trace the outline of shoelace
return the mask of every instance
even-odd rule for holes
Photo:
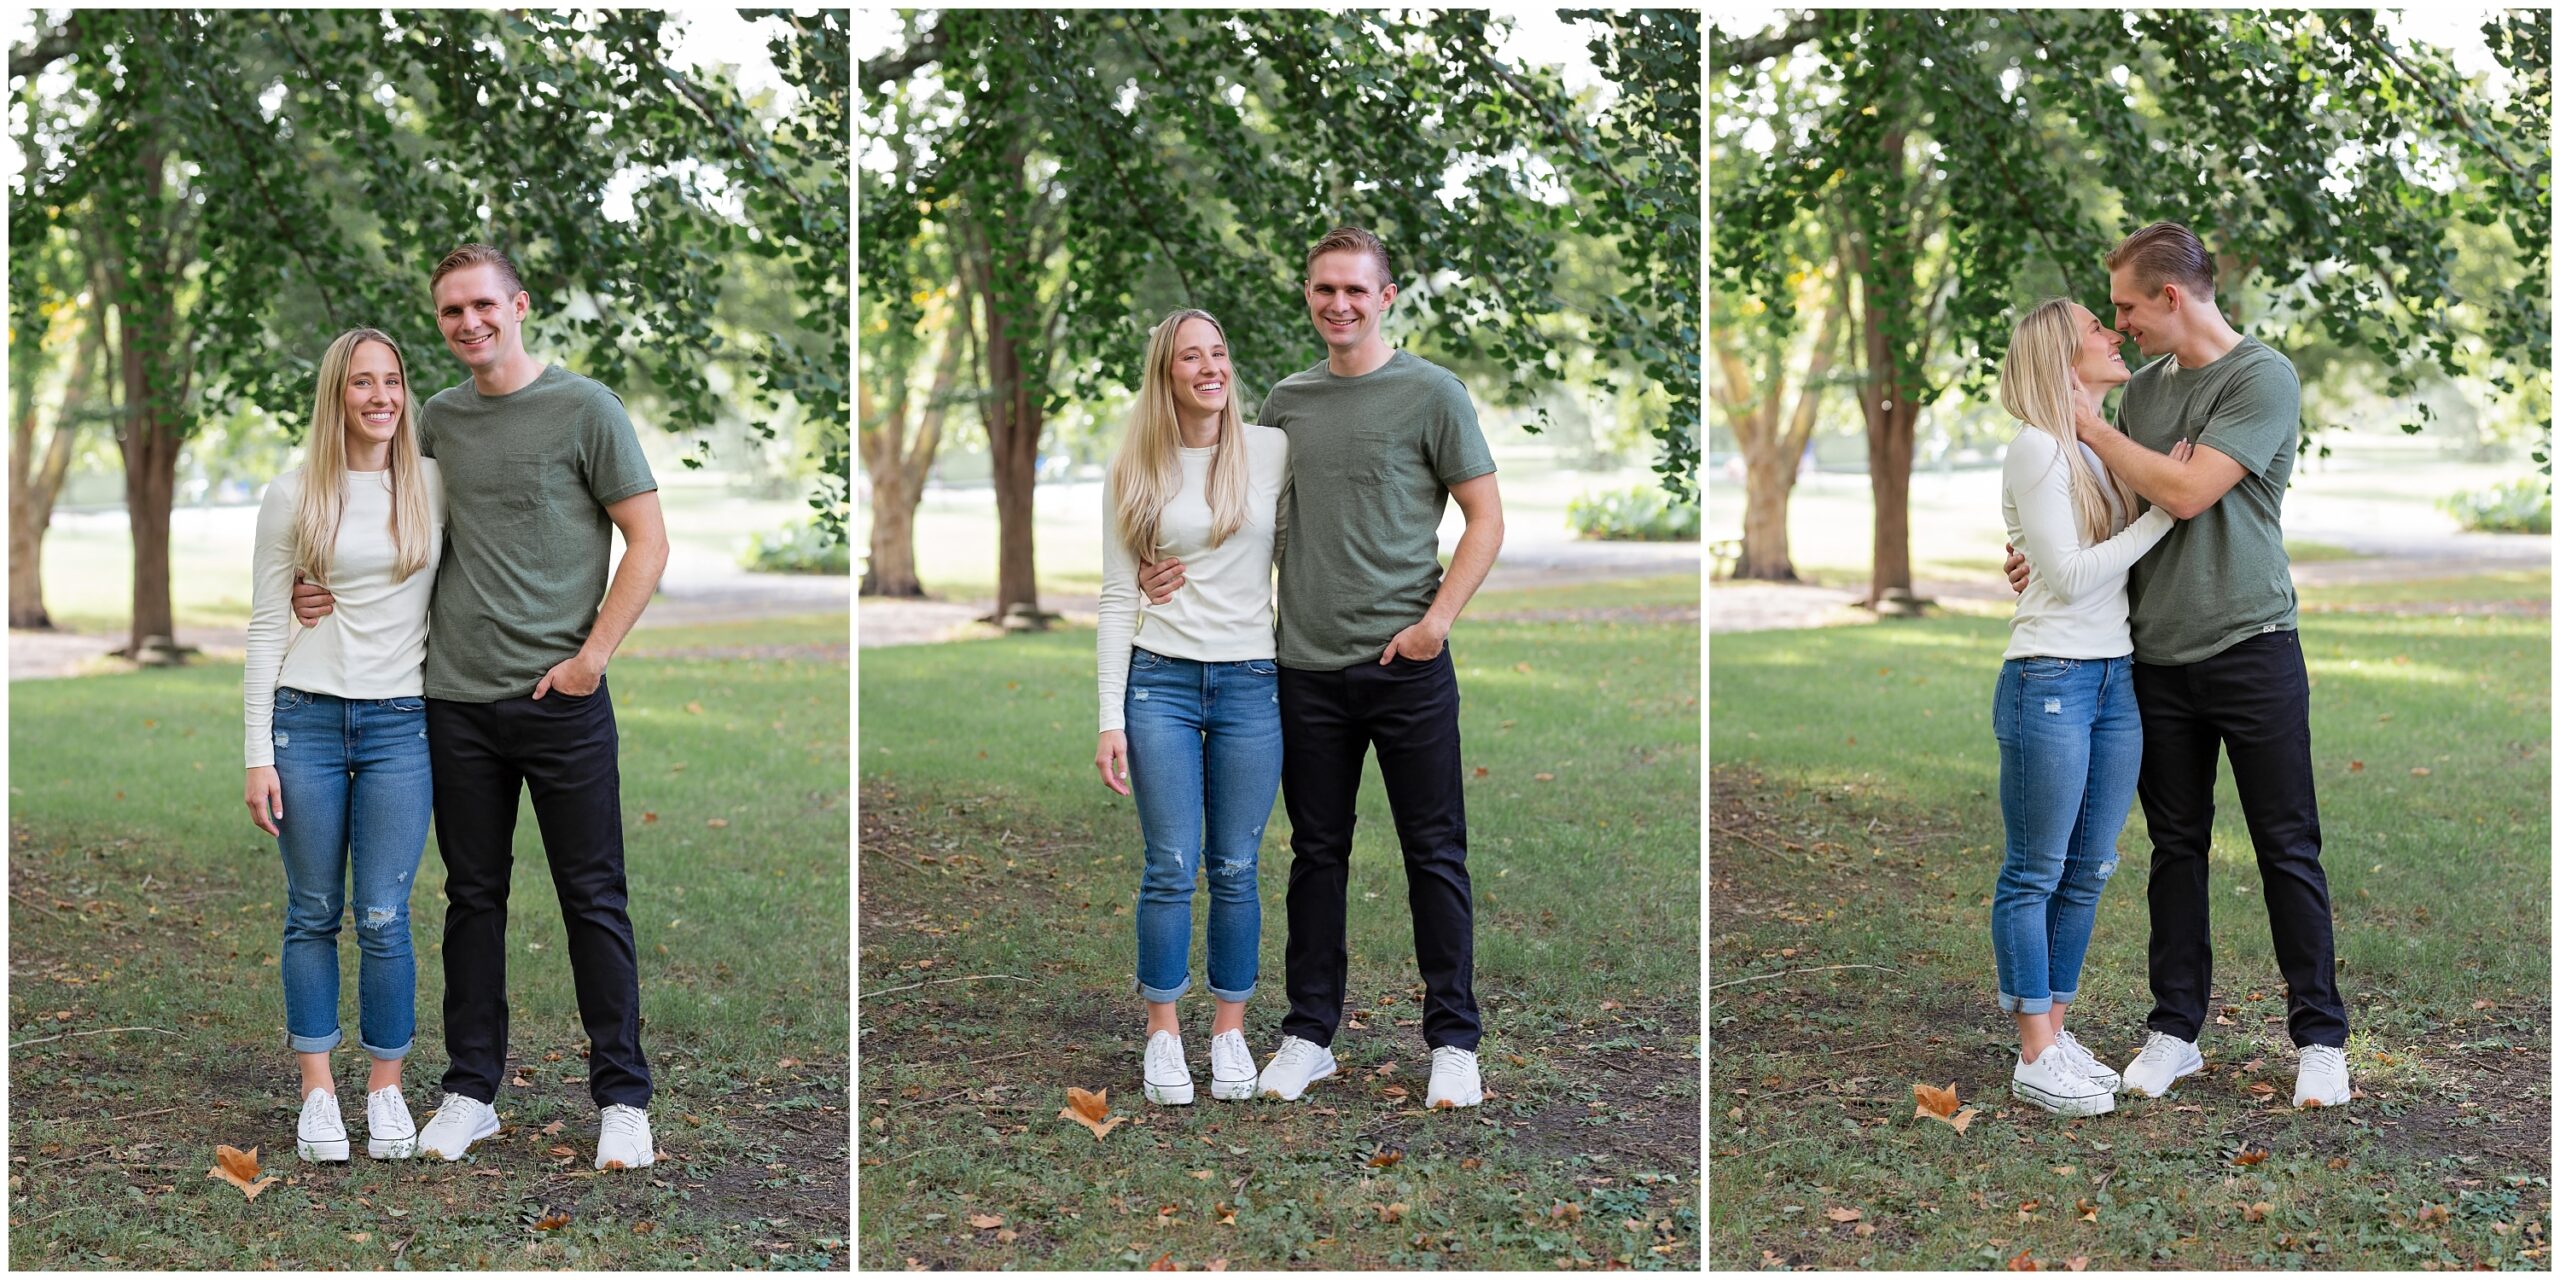
[[[2138,1057],[2158,1061],[2174,1061],[2177,1056],[2173,1038],[2162,1032],[2153,1032]]]
[[[1295,1067],[1310,1064],[1314,1056],[1314,1047],[1311,1043],[1293,1038],[1285,1044],[1278,1054],[1273,1065],[1277,1067],[1284,1065]]]
[[[606,1138],[621,1138],[637,1141],[645,1131],[645,1120],[633,1111],[625,1108],[617,1107],[607,1109],[603,1115],[603,1127]]]
[[[2304,1067],[2311,1067],[2316,1062],[2325,1068],[2340,1069],[2344,1068],[2344,1055],[2342,1050],[2332,1046],[2313,1045],[2308,1047],[2303,1051],[2302,1060]]]

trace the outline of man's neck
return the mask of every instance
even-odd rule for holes
[[[2216,312],[2209,325],[2204,326],[2174,353],[2178,366],[2190,370],[2208,366],[2226,355],[2243,340],[2243,336]]]
[[[1364,376],[1377,370],[1392,358],[1395,351],[1380,338],[1373,334],[1368,341],[1348,349],[1330,348],[1328,354],[1328,368],[1335,376],[1353,378]]]
[[[482,396],[500,397],[512,394],[531,384],[544,372],[546,365],[520,350],[510,358],[503,359],[485,368],[473,370],[473,383]]]

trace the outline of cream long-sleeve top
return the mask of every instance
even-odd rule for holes
[[[2023,425],[2005,452],[2002,491],[2003,514],[2012,545],[2026,556],[2031,576],[2012,620],[2012,638],[2003,658],[2040,657],[2092,659],[2121,657],[2132,653],[2127,583],[2131,566],[2171,531],[2174,521],[2167,511],[2155,505],[2103,542],[2087,544],[2072,503],[2069,470],[2059,442],[2044,430]],[[2127,515],[2100,459],[2086,444],[2072,443],[2096,474],[2116,521]]]
[[[355,700],[422,695],[429,604],[443,547],[445,501],[440,471],[432,459],[420,460],[431,520],[428,562],[404,581],[396,577],[396,545],[392,539],[389,471],[346,471],[347,499],[330,562],[331,613],[306,631],[292,615],[294,515],[306,473],[299,467],[270,483],[258,515],[253,556],[253,585],[244,670],[245,755],[247,768],[273,765],[273,695],[279,686]]]
[[[1206,496],[1208,469],[1215,448],[1180,448],[1181,486],[1159,517],[1159,538],[1164,555],[1184,562],[1184,583],[1165,604],[1147,604],[1137,582],[1137,566],[1120,537],[1115,494],[1104,486],[1104,569],[1096,622],[1100,731],[1124,729],[1123,706],[1132,647],[1206,663],[1275,658],[1272,569],[1281,534],[1278,525],[1281,491],[1288,479],[1288,437],[1279,429],[1250,424],[1243,427],[1249,476],[1244,523],[1219,546],[1210,546],[1211,514]]]

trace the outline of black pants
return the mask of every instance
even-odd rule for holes
[[[2298,635],[2289,629],[2255,635],[2202,662],[2181,666],[2134,664],[2134,686],[2144,731],[2139,791],[2154,848],[2149,888],[2149,977],[2155,1002],[2148,1027],[2193,1042],[2205,1021],[2212,996],[2208,869],[2219,754],[2226,749],[2256,857],[2278,964],[2288,988],[2288,1029],[2296,1045],[2344,1046],[2348,1033],[2347,1013],[2336,982],[2331,906],[2323,868],[2308,724],[2308,683]]]
[[[1459,697],[1451,656],[1446,649],[1433,661],[1362,664],[1337,671],[1280,670],[1284,795],[1293,833],[1287,904],[1286,977],[1290,1006],[1282,1031],[1328,1047],[1341,1017],[1347,979],[1346,899],[1357,802],[1368,749],[1374,744],[1403,854],[1417,963],[1426,988],[1422,1027],[1427,1045],[1476,1049],[1482,1032],[1472,991],[1473,930],[1458,722]]]
[[[596,1104],[647,1107],[653,1090],[641,1042],[636,947],[628,914],[619,796],[618,735],[608,687],[582,699],[550,689],[541,700],[520,698],[485,704],[427,699],[438,843],[447,871],[444,1019],[449,1062],[443,1090],[493,1103],[502,1075],[507,1043],[506,924],[519,796],[528,786],[564,921],[581,1021],[591,1046],[587,1075]]]

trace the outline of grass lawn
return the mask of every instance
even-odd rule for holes
[[[1463,623],[1453,643],[1462,683],[1486,1105],[1466,1113],[1419,1110],[1428,1072],[1399,856],[1374,768],[1363,795],[1350,898],[1350,1019],[1334,1047],[1344,1069],[1294,1105],[1262,1102],[1151,1108],[1139,1094],[1142,1008],[1130,988],[1139,833],[1133,806],[1094,776],[1093,633],[1079,629],[1005,640],[865,650],[861,695],[861,1263],[868,1267],[1189,1268],[1694,1267],[1698,1266],[1698,626],[1614,620]],[[1277,806],[1263,846],[1261,984],[1245,1024],[1258,1058],[1275,1051],[1284,999],[1286,813]],[[1109,1090],[1112,1111],[1129,1119],[1102,1140],[1058,1116],[1069,1086]],[[1198,986],[1183,1002],[1186,1044],[1204,1073],[1209,1002]],[[1537,593],[1516,592],[1503,607],[1534,612]]]
[[[303,1165],[294,1158],[294,1066],[282,1043],[278,958],[283,882],[272,840],[252,827],[240,800],[239,668],[230,664],[11,685],[10,1260],[19,1267],[138,1269],[642,1269],[847,1266],[848,1262],[847,663],[815,647],[843,644],[845,617],[642,632],[614,668],[632,915],[641,953],[645,1040],[658,1089],[651,1113],[661,1162],[643,1174],[600,1174],[563,928],[529,805],[520,820],[510,936],[511,1078],[497,1104],[506,1127],[463,1160]],[[421,1125],[441,1094],[443,866],[431,843],[412,900],[420,1035],[405,1090]],[[358,953],[349,930],[340,943],[348,1050],[337,1055],[340,1096],[360,1148],[363,1055],[352,1047]],[[282,1178],[253,1201],[207,1176],[216,1143],[258,1148],[266,1170]],[[569,1225],[541,1231],[536,1221],[559,1212]]]
[[[2313,744],[2357,1099],[2343,1110],[2291,1110],[2293,1055],[2250,846],[2226,768],[2215,838],[2217,1016],[2201,1041],[2208,1068],[2157,1101],[2124,1094],[2114,1115],[2065,1123],[2008,1097],[2016,1033],[1997,1008],[1986,921],[2003,841],[1988,700],[2008,628],[1986,616],[1718,637],[1713,647],[1710,876],[1712,1264],[1727,1267],[1982,1269],[2018,1260],[2097,1269],[2549,1267],[2551,645],[2548,574],[2305,592],[2303,639],[2313,685]],[[2150,1002],[2145,978],[2147,843],[2137,802],[2121,844],[2126,857],[2104,897],[2072,1027],[2119,1068],[2137,1047]],[[1948,1085],[1980,1112],[1965,1133],[1912,1116],[1914,1082]]]

